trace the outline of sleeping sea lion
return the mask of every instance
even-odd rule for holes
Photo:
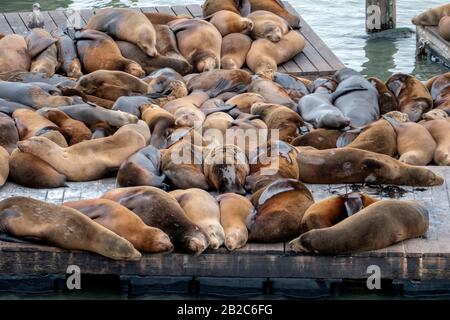
[[[69,36],[65,34],[61,34],[58,38],[56,45],[58,50],[58,55],[60,63],[60,67],[63,72],[69,77],[74,78],[78,78],[82,75],[82,71],[81,63],[78,57],[78,53],[75,45],[73,40]]]
[[[443,5],[431,8],[420,14],[419,15],[412,18],[412,22],[414,25],[431,26],[437,26],[442,18],[442,17],[450,15],[450,4],[445,4]]]
[[[58,50],[56,46],[57,40],[52,37],[47,31],[41,28],[33,28],[26,38],[28,46],[29,51],[32,58],[32,62],[30,68],[30,72],[45,73],[48,77],[52,77],[59,66],[58,57]]]
[[[393,111],[397,111],[399,110],[397,98],[395,96],[387,87],[385,83],[379,79],[375,77],[371,77],[367,79],[370,83],[374,85],[378,92],[378,99],[380,111],[380,115]]]
[[[278,84],[270,80],[263,78],[259,77],[255,77],[252,81],[247,90],[248,93],[255,93],[259,94],[264,97],[267,103],[271,103],[283,105],[293,109],[297,104],[292,100],[286,90]]]
[[[442,120],[435,120],[427,121],[422,124],[430,133],[433,138],[436,142],[436,147],[434,152],[433,159],[435,163],[441,166],[450,166],[450,138],[449,134],[450,130],[450,122],[445,119]]]
[[[0,112],[0,147],[2,147],[10,153],[16,148],[16,145],[20,138],[14,119],[5,114]]]
[[[0,39],[0,72],[18,71],[24,71],[28,72],[30,68],[31,64],[31,58],[28,49],[27,43],[23,36],[14,34],[8,35]]]
[[[252,42],[251,38],[245,34],[239,33],[231,33],[222,38],[221,57],[221,69],[241,69],[245,63],[248,52],[250,49]]]
[[[5,184],[7,179],[8,179],[9,173],[9,163],[10,155],[7,150],[0,145],[0,187],[1,187]]]
[[[261,38],[269,40],[276,43],[280,41],[289,31],[290,27],[287,21],[281,17],[269,11],[260,10],[254,11],[247,17],[253,22],[254,26],[251,32],[252,38],[256,40],[256,39]]]
[[[278,0],[249,0],[251,7],[252,12],[256,11],[261,10],[269,11],[281,17],[287,21],[292,28],[300,28],[300,17],[297,15],[289,12],[282,1]]]
[[[240,15],[234,12],[227,10],[222,10],[216,12],[210,16],[205,17],[204,20],[208,21],[215,26],[220,33],[224,37],[232,33],[236,33],[249,34],[253,29],[254,23],[251,19],[251,14],[248,18],[244,18]]]

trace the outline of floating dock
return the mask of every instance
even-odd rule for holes
[[[417,45],[417,49],[418,55],[427,55],[436,58],[450,69],[450,42],[443,39],[440,35],[436,26],[416,26]]]
[[[305,20],[301,18],[301,27],[300,32],[304,37],[306,41],[306,45],[302,53],[298,55],[291,60],[279,66],[279,71],[309,78],[315,78],[319,76],[330,75],[344,67],[344,65],[323,41],[313,30]],[[86,9],[77,11],[67,10],[45,11],[43,13],[45,20],[45,29],[50,32],[53,30],[64,29],[69,26],[75,21],[79,21],[82,27],[95,14],[96,10],[91,10]],[[29,12],[19,12],[17,13],[0,13],[0,33],[9,34],[14,33],[23,34],[28,31],[26,23]],[[133,8],[144,12],[160,12],[175,15],[182,15],[202,18],[202,8],[198,5],[188,5],[186,6],[176,6],[170,7],[166,6],[139,8]],[[287,8],[293,13],[298,14],[290,4],[286,3]]]

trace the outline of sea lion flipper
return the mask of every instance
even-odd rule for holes
[[[356,129],[347,131],[342,133],[338,138],[336,142],[336,147],[341,148],[346,146],[354,141],[362,131],[362,128],[358,128]]]
[[[238,9],[242,17],[247,17],[251,12],[251,4],[249,0],[237,0],[238,5]]]

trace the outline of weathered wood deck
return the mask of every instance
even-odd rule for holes
[[[298,55],[291,60],[279,66],[279,71],[307,77],[314,77],[332,74],[345,66],[343,64],[317,34],[313,30],[305,20],[301,19],[301,23],[302,27],[300,33],[306,38],[306,46],[302,53]],[[78,16],[82,26],[95,14],[96,10],[89,10],[86,9],[73,12],[69,10],[45,11],[43,12],[45,20],[45,30],[50,31],[57,29],[63,29],[71,25],[71,21],[76,21],[73,15]],[[15,33],[22,34],[29,31],[26,24],[28,13],[22,12],[16,13],[0,13],[0,33],[8,34]],[[185,15],[195,17],[202,17],[202,11],[200,5],[189,5],[185,6],[176,6],[170,7],[166,6],[139,8],[134,8],[143,12],[161,12],[176,15]],[[286,3],[290,11],[295,12],[295,9],[288,3]]]
[[[438,27],[430,26],[425,27],[423,26],[417,26],[416,31],[417,39],[417,43],[418,53],[421,54],[431,55],[450,68],[450,43],[441,37],[438,31]]]

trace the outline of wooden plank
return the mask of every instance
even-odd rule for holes
[[[308,64],[308,61],[312,66],[312,68],[308,65],[309,70],[318,72],[321,71],[335,71],[324,59],[317,51],[312,45],[309,41],[306,41],[306,44],[304,49],[302,53],[303,53],[306,59],[306,61],[297,61],[298,64],[304,66],[300,63]],[[293,59],[297,60],[300,60],[302,56],[298,56]]]
[[[299,74],[302,72],[302,68],[301,70],[298,65],[292,60],[290,60],[282,64],[282,65],[284,68],[288,73]]]
[[[43,11],[42,14],[44,18],[44,27],[47,31],[52,32],[58,29],[57,26],[53,20],[50,16],[48,11]]]
[[[90,19],[91,19],[94,14],[93,10],[87,9],[82,9],[81,8],[80,13],[85,22],[88,23]]]
[[[57,11],[50,11],[49,13],[56,25],[59,30],[63,30],[69,26],[68,20],[64,14],[63,11],[59,10],[55,10]]]
[[[64,10],[62,11],[67,20],[68,23],[71,27],[80,28],[85,25],[86,22],[81,14],[80,10]],[[74,25],[74,23],[77,24],[79,25]]]
[[[302,52],[293,58],[293,60],[299,67],[302,71],[302,72],[306,74],[311,73],[318,73],[319,71],[319,69],[314,66],[308,58],[304,52]]]
[[[141,11],[145,13],[156,13],[158,12],[155,7],[144,7],[140,9],[142,10]]]
[[[172,6],[172,10],[174,11],[176,15],[180,16],[182,15],[190,17],[194,17],[193,16],[189,10],[184,6],[180,6],[178,5],[176,6]]]
[[[197,5],[188,5],[187,8],[193,16],[199,18],[203,17],[203,12],[201,6]]]
[[[19,34],[25,34],[28,30],[27,26],[25,24],[22,20],[18,13],[4,13],[4,15],[10,26],[14,32],[14,33]]]
[[[161,13],[167,13],[165,14],[175,15],[174,11],[170,8],[172,7],[166,6],[156,6],[156,10]]]
[[[13,34],[14,32],[14,31],[9,24],[4,15],[0,13],[0,32],[6,35],[9,34]]]

